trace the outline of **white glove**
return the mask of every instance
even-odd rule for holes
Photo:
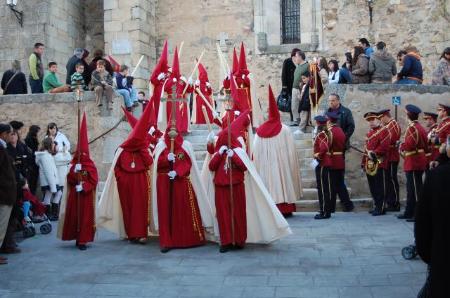
[[[227,156],[230,158],[234,155],[234,151],[232,149],[228,149],[227,152]]]
[[[208,82],[206,82],[206,86],[209,87],[212,85]]]
[[[310,165],[311,169],[315,169],[319,164],[319,163],[316,159],[312,159],[312,162],[311,160]]]
[[[175,162],[175,154],[173,153],[169,153],[167,157],[168,161],[173,162]]]
[[[228,151],[228,147],[224,145],[222,146],[221,146],[219,150],[219,154],[223,154],[227,149]]]
[[[188,82],[187,81],[186,77],[182,76],[180,76],[180,80],[184,82]]]
[[[240,112],[238,111],[234,111],[234,115],[237,116],[241,115],[240,114]]]
[[[198,78],[195,82],[195,85],[198,86],[200,85],[200,81]]]
[[[75,187],[76,192],[80,192],[83,191],[83,187],[81,183],[81,181],[79,185],[78,183]]]
[[[245,75],[242,75],[242,79],[245,79]]]
[[[149,135],[153,135],[153,133],[154,133],[156,129],[155,130],[154,126],[151,126],[151,127],[148,132]]]
[[[218,119],[219,118],[219,114],[215,111],[214,110],[212,114],[214,119]]]
[[[159,80],[163,80],[165,78],[165,74],[164,73],[160,73],[157,78]]]
[[[176,83],[177,81],[177,79],[175,78],[173,78],[173,82]]]
[[[171,180],[175,179],[175,178],[177,175],[176,171],[172,170],[173,171],[169,171],[168,174],[168,175]]]
[[[193,80],[192,77],[189,77],[188,80],[188,84],[191,85],[193,84]]]
[[[208,134],[207,139],[207,143],[213,143],[214,141],[215,133],[212,131]]]
[[[80,171],[81,171],[82,167],[82,165],[80,164],[75,164],[74,172],[76,173]]]

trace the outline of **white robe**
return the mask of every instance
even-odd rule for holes
[[[246,214],[247,220],[247,238],[246,243],[254,243],[267,244],[293,233],[292,232],[288,223],[278,209],[275,204],[259,175],[255,167],[249,158],[246,152],[241,148],[235,148],[234,151],[244,163],[247,168],[245,175]],[[209,199],[213,204],[213,211],[216,215],[215,202],[215,187],[213,183],[213,174],[208,168],[210,157],[208,153],[202,170],[202,179],[208,194]],[[217,221],[215,217],[215,227],[218,226]]]
[[[261,138],[256,133],[252,149],[253,156],[253,161],[258,172],[261,178],[274,200],[275,204],[284,203],[294,203],[302,197],[302,191],[299,161],[294,139],[290,129],[284,124],[279,134],[270,138]]]

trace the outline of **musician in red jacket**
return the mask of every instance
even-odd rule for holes
[[[329,132],[327,130],[327,123],[328,119],[324,116],[320,115],[314,118],[317,125],[318,133],[314,140],[313,149],[314,159],[318,162],[315,168],[316,180],[320,209],[319,213],[315,215],[314,219],[327,219],[331,217],[332,208],[332,204],[330,184],[330,168],[332,164],[332,161],[330,157],[330,145],[331,140],[329,136]]]
[[[327,112],[326,115],[328,119],[328,130],[330,137],[330,154],[331,164],[330,168],[331,188],[331,213],[335,212],[337,194],[339,196],[344,212],[349,212],[353,210],[354,206],[351,200],[344,181],[345,169],[345,158],[344,158],[346,142],[346,135],[337,123],[340,117],[338,113],[334,112]]]
[[[385,183],[386,187],[386,203],[387,201],[386,211],[392,211],[396,212],[400,211],[400,204],[399,185],[398,178],[397,174],[400,157],[398,150],[399,141],[401,136],[401,129],[398,123],[395,119],[391,117],[390,110],[388,109],[384,109],[378,112],[382,124],[388,131],[390,140],[389,145],[388,164],[385,177],[386,179]]]
[[[449,159],[446,153],[445,146],[448,135],[450,135],[450,116],[449,118],[450,110],[450,105],[440,103],[437,109],[439,118],[441,119],[441,123],[438,126],[436,130],[436,144],[439,144],[440,148],[440,154],[436,161],[435,166],[440,163],[441,164],[447,162]]]
[[[438,127],[438,125],[437,120],[438,116],[436,113],[428,112],[424,112],[423,121],[424,119],[426,130],[427,128],[427,136],[428,144],[430,152],[427,155],[427,159],[428,163],[430,163],[438,158],[440,154],[439,149],[440,146],[439,143],[436,143],[436,139],[437,135],[436,131]]]
[[[369,112],[364,115],[365,120],[369,122],[370,130],[366,135],[365,153],[362,159],[362,167],[365,169],[370,191],[374,201],[374,209],[370,212],[374,216],[385,215],[386,191],[386,183],[385,185],[386,170],[388,166],[388,162],[390,139],[388,130],[384,127],[381,124],[378,113],[374,112]]]
[[[404,160],[404,166],[403,166],[406,176],[407,203],[404,213],[398,216],[399,219],[406,219],[409,221],[414,221],[415,208],[418,197],[422,190],[423,183],[422,176],[427,167],[427,163],[428,143],[426,131],[418,121],[419,115],[421,112],[420,108],[414,105],[410,104],[405,107],[408,120],[409,120],[408,126],[405,132],[404,140],[400,147],[400,153]]]

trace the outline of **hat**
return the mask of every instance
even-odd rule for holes
[[[450,105],[441,103],[437,104],[440,105],[438,106],[444,109],[448,112],[450,112]]]
[[[424,114],[423,119],[427,119],[432,118],[436,121],[438,117],[439,116],[435,113],[429,112],[424,112]]]
[[[408,113],[415,114],[420,114],[422,112],[420,108],[414,105],[410,104],[409,104],[405,106],[405,108]]]
[[[160,73],[164,73],[168,71],[168,50],[167,39],[164,43],[163,49],[160,57],[157,64],[154,68],[150,78],[150,80],[156,80],[158,76]]]
[[[246,61],[246,57],[244,44],[242,41],[240,50],[239,65],[239,71],[242,73],[247,73],[248,75],[248,70]]]
[[[264,138],[270,138],[278,135],[282,128],[281,120],[280,119],[280,115],[274,95],[271,87],[269,83],[269,99],[268,116],[269,114],[268,120],[259,126],[256,130],[257,136]]]
[[[79,138],[79,140],[77,144],[76,150],[73,156],[72,163],[76,163],[81,162],[85,165],[88,163],[93,166],[95,166],[93,162],[90,158],[89,145],[88,133],[87,128],[87,117],[85,112],[84,111],[80,125]]]
[[[232,71],[232,75],[234,75],[238,73],[239,69],[239,61],[237,55],[235,47],[233,50],[233,60]]]
[[[327,123],[328,119],[328,118],[323,115],[317,115],[319,116],[315,116],[314,119],[317,123],[319,125],[325,125]]]
[[[339,119],[339,114],[336,112],[327,112],[326,115],[330,121],[335,122]]]
[[[176,46],[174,53],[172,67],[171,76],[172,80],[174,78],[179,79],[181,75],[180,72],[180,67],[179,63],[178,50]]]
[[[127,121],[131,127],[133,129],[138,121],[138,120],[133,114],[128,111],[122,106],[121,106],[125,116],[127,120]]]
[[[199,73],[198,78],[200,82],[204,83],[208,81],[209,81],[207,72],[203,64],[199,63],[198,65],[198,69]]]
[[[247,110],[242,113],[232,122],[230,126],[231,136],[231,148],[242,147],[238,139],[241,135],[241,131],[242,131],[250,124],[249,117],[249,110]],[[223,128],[218,134],[218,136],[215,147],[217,152],[222,145],[228,146],[228,128]]]
[[[376,112],[368,112],[364,114],[363,117],[366,118],[364,119],[368,121],[375,118],[379,118],[378,117],[379,114]]]
[[[0,123],[0,133],[9,132],[11,131],[11,125],[3,123]]]
[[[14,121],[12,121],[9,123],[14,130],[18,130],[22,128],[24,125],[24,123],[20,121],[12,120]]]
[[[386,115],[390,115],[390,109],[382,109],[377,112],[377,113],[380,117]]]

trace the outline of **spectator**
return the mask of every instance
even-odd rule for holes
[[[97,106],[102,106],[102,102],[103,94],[105,94],[107,103],[109,109],[112,109],[113,97],[113,93],[114,91],[112,85],[113,84],[112,77],[105,69],[105,60],[97,60],[97,66],[96,70],[92,72],[91,84],[95,92],[96,98],[96,102]]]
[[[45,93],[59,93],[70,92],[70,86],[66,85],[59,81],[59,80],[56,75],[57,69],[57,63],[55,62],[50,62],[48,65],[49,71],[44,78],[43,83],[43,88]]]
[[[329,105],[328,112],[334,112],[338,114],[339,118],[337,122],[338,126],[342,128],[346,136],[346,149],[348,149],[350,144],[350,139],[355,129],[355,123],[351,111],[340,103],[340,95],[333,93],[329,95],[328,102]]]
[[[359,46],[355,46],[353,52],[352,72],[352,83],[355,84],[359,84],[370,83],[369,64],[369,57],[364,53],[364,49]]]
[[[435,85],[450,85],[450,47],[447,47],[443,52],[440,58],[440,60],[435,71],[433,72],[432,79],[432,84]]]
[[[352,71],[352,56],[350,52],[346,52],[345,55],[345,61],[339,71],[339,84],[351,84],[352,82],[351,69]]]
[[[392,78],[397,74],[396,62],[392,55],[386,51],[386,44],[383,42],[378,42],[376,46],[377,49],[370,58],[369,65],[369,72],[371,75],[371,79],[372,83],[392,83]]]
[[[142,111],[145,111],[145,109],[147,105],[149,102],[149,101],[145,96],[145,92],[141,91],[139,91],[138,94],[138,103],[139,101],[142,105]]]
[[[27,85],[26,78],[25,74],[21,70],[20,61],[14,60],[12,63],[12,69],[6,71],[3,75],[1,82],[1,87],[3,90],[3,95],[14,94],[27,94]]]
[[[293,87],[294,75],[295,70],[298,63],[298,55],[300,51],[298,48],[294,48],[291,52],[291,54],[290,58],[285,59],[283,63],[282,70],[281,78],[282,82],[282,92],[287,95],[291,96]],[[294,120],[292,110],[290,112],[290,116],[291,122]]]
[[[299,110],[299,106],[301,98],[300,90],[301,84],[301,78],[303,74],[309,73],[309,65],[306,59],[305,52],[299,51],[296,56],[297,64],[294,74],[293,87],[292,91],[291,108],[292,113],[295,120],[290,126],[295,126],[299,125],[300,121]]]
[[[91,79],[91,77],[92,71],[90,71],[89,64],[87,61],[87,59],[90,53],[87,49],[83,49],[83,54],[81,60],[81,64],[83,65],[84,69],[83,73],[82,73],[84,81],[86,86],[89,86]],[[75,66],[75,72],[76,70],[76,64]]]
[[[76,66],[78,63],[82,63],[82,59],[84,51],[82,48],[76,48],[73,55],[68,61],[66,65],[66,84],[69,85],[71,84],[71,78],[72,74],[76,71]]]
[[[137,93],[136,89],[132,86],[133,81],[133,77],[128,75],[129,73],[129,68],[125,65],[120,65],[120,72],[116,74],[117,92],[124,98],[124,102],[127,109],[129,112],[133,106],[137,104]]]
[[[364,50],[365,55],[369,58],[370,58],[374,51],[373,48],[371,48],[369,41],[365,38],[360,38],[359,41],[359,46],[363,48]]]
[[[78,89],[85,90],[87,90],[87,87],[84,79],[84,75],[85,67],[81,62],[76,65],[76,72],[72,74],[71,79],[71,90],[74,91]]]
[[[397,60],[400,66],[403,66],[403,60],[404,56],[408,53],[404,50],[400,50],[397,54]]]
[[[32,93],[43,93],[43,87],[44,67],[42,61],[42,57],[44,50],[44,44],[40,43],[36,43],[34,46],[34,51],[29,57],[29,67],[30,73],[29,82]]]
[[[20,129],[24,126],[22,122],[15,121],[11,121],[10,124],[13,129],[8,142],[7,149],[8,153],[13,160],[15,168],[16,174],[16,179],[18,182],[21,178],[28,178],[29,174],[29,165],[33,162],[32,157],[32,152],[20,139]]]
[[[46,213],[50,220],[55,220],[55,213],[57,210],[53,210],[54,203],[53,202],[57,194],[59,186],[59,181],[58,172],[52,155],[55,150],[55,145],[53,139],[49,137],[45,137],[42,143],[41,150],[36,153],[36,163],[39,168],[39,178],[42,192],[44,193],[43,202],[46,208]]]
[[[337,60],[331,59],[328,64],[329,70],[328,81],[330,85],[339,83],[340,77],[340,72]]]
[[[89,65],[90,73],[94,72],[97,68],[97,61],[102,60],[103,60],[105,64],[105,68],[108,73],[112,76],[114,73],[113,67],[109,61],[103,57],[104,55],[103,51],[99,49],[98,49],[94,51],[94,57]]]
[[[448,285],[448,266],[450,262],[450,225],[447,219],[450,206],[450,201],[448,198],[448,186],[450,183],[450,163],[447,162],[433,170],[429,171],[425,178],[423,189],[419,198],[417,206],[415,226],[414,230],[417,252],[424,262],[428,264],[429,274],[426,286],[417,297],[450,297],[450,289]],[[446,152],[447,156],[450,157],[450,147],[447,147]],[[427,295],[419,296],[426,293]]]
[[[329,70],[327,61],[325,57],[319,57],[318,62],[319,73],[322,83],[322,84],[324,91],[329,82]]]
[[[397,84],[422,84],[423,76],[422,65],[420,60],[420,56],[416,47],[410,46],[404,50],[408,53],[402,57],[402,62],[403,66],[401,70],[397,75]]]
[[[307,72],[301,75],[302,85],[302,89],[298,108],[298,112],[300,116],[299,127],[299,129],[294,133],[299,134],[306,133],[306,129],[309,124],[310,120],[310,112],[311,108],[310,99],[309,84],[310,78],[310,74],[311,73]]]
[[[35,153],[39,148],[38,134],[40,130],[40,127],[36,125],[31,125],[29,129],[28,133],[25,139],[25,144],[31,149],[33,161],[35,160]],[[29,172],[28,179],[30,191],[34,194],[36,194],[37,186],[38,181],[39,169],[35,162],[31,162],[29,166]]]
[[[48,124],[47,129],[47,136],[53,139],[55,145],[53,150],[54,156],[53,156],[57,171],[59,184],[58,185],[57,192],[52,200],[52,216],[53,220],[58,220],[59,210],[59,204],[62,197],[63,192],[63,188],[65,187],[66,178],[69,168],[69,164],[71,160],[70,149],[71,145],[68,139],[58,128],[56,124],[52,122]]]
[[[12,129],[9,124],[0,123],[0,246],[2,246],[5,239],[5,236],[11,236],[7,235],[8,225],[13,205],[15,204],[17,196],[17,189],[14,169],[13,162],[6,150],[6,143],[9,139]],[[0,256],[0,265],[8,264],[7,258]]]

